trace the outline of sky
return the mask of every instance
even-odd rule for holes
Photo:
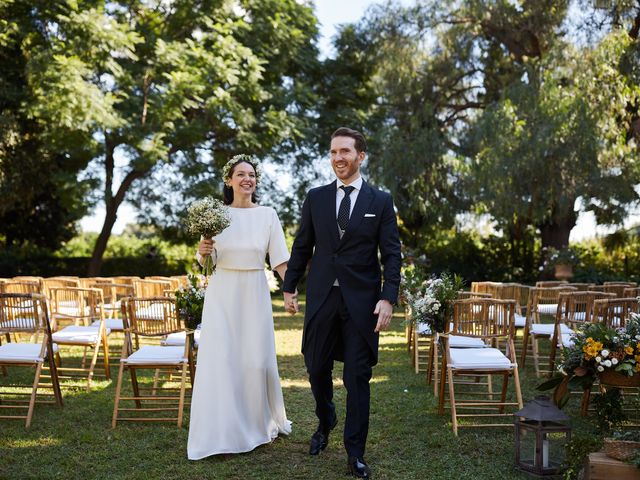
[[[364,13],[368,6],[378,2],[372,0],[315,0],[316,14],[320,23],[320,37],[319,46],[323,56],[331,56],[331,39],[336,32],[338,26],[345,23],[356,22]],[[571,232],[570,241],[574,242],[591,237],[595,234],[602,235],[614,230],[596,226],[595,218],[592,213],[581,213],[576,226]],[[120,234],[128,223],[135,223],[135,211],[130,205],[123,203],[119,210],[118,218],[111,233]],[[101,207],[96,209],[93,215],[85,217],[81,222],[81,228],[85,231],[100,231],[104,217],[105,211]],[[640,221],[640,209],[636,209],[625,223],[627,227]],[[408,5],[412,4],[414,0],[400,0],[401,4]]]

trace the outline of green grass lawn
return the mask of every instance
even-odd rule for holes
[[[97,381],[90,393],[80,389],[64,389],[64,409],[46,405],[37,405],[31,429],[26,430],[22,421],[0,420],[0,479],[52,478],[77,479],[206,479],[345,479],[346,457],[341,438],[346,392],[341,383],[341,365],[337,364],[335,373],[336,385],[335,399],[340,423],[330,439],[329,447],[318,458],[307,455],[309,438],[316,426],[313,401],[300,351],[302,315],[291,317],[284,313],[282,300],[276,296],[274,302],[276,337],[279,368],[288,416],[293,423],[293,433],[245,454],[212,457],[194,462],[186,459],[188,408],[184,427],[152,423],[138,424],[123,423],[113,430],[111,424],[117,365],[112,366],[113,382]],[[463,429],[458,438],[452,434],[449,415],[439,416],[431,388],[425,384],[424,375],[416,375],[408,361],[402,318],[398,314],[388,332],[382,333],[379,364],[375,368],[371,388],[371,419],[366,457],[376,479],[529,479],[514,469],[513,429]],[[525,402],[535,397],[537,380],[530,365],[520,374]],[[574,429],[585,434],[592,431],[593,425],[577,416],[578,397],[569,406]],[[31,372],[13,368],[7,377],[0,376],[0,388],[18,375],[28,376]]]

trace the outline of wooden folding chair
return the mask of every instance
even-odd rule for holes
[[[166,296],[166,293],[175,291],[170,280],[160,280],[146,279],[133,281],[134,292],[135,298],[148,298]]]
[[[555,319],[559,306],[559,297],[562,292],[573,292],[577,290],[573,287],[561,286],[559,287],[535,287],[530,290],[529,301],[527,308],[526,321],[526,325],[524,329],[522,346],[521,361],[520,367],[525,367],[530,339],[532,346],[532,353],[536,375],[538,378],[540,375],[540,363],[542,359],[539,350],[538,339],[548,339],[553,336],[555,328]],[[551,322],[545,323],[541,322],[543,315],[553,320]]]
[[[558,347],[569,347],[573,345],[573,335],[578,327],[594,321],[593,311],[595,301],[601,299],[613,298],[616,296],[612,293],[593,291],[576,291],[572,292],[564,292],[559,295],[559,307],[556,314],[553,335],[550,339],[551,343],[550,348],[548,373],[550,377],[555,371],[555,361]]]
[[[535,285],[536,288],[551,288],[563,286],[566,286],[569,282],[565,280],[554,280],[552,281],[548,280],[546,281],[537,281]]]
[[[67,287],[74,288],[80,288],[80,279],[71,277],[49,277],[44,279],[43,280],[43,285],[44,293],[51,302],[51,289],[56,288],[63,288]]]
[[[505,413],[505,407],[513,407],[522,408],[522,399],[514,343],[514,323],[515,301],[510,300],[482,299],[456,300],[453,306],[453,318],[451,328],[446,334],[441,335],[444,348],[442,374],[440,379],[439,412],[443,415],[445,406],[445,384],[449,386],[448,390],[453,430],[456,436],[460,427],[513,427],[512,413]],[[502,388],[498,400],[494,400],[494,394],[491,388],[486,392],[456,392],[456,386],[474,386],[473,381],[459,384],[454,381],[456,376],[471,376],[487,376],[490,383],[495,375],[503,375]],[[451,338],[465,338],[471,341],[479,341],[483,345],[473,348],[457,348],[452,346]],[[493,423],[459,423],[460,418],[475,419],[509,418],[509,422]],[[508,380],[512,376],[514,380],[516,402],[507,401]],[[482,399],[483,395],[489,398]],[[497,345],[503,345],[502,349]]]
[[[636,297],[629,297],[627,298],[620,298],[602,299],[594,301],[594,314],[593,312],[594,321],[598,321],[603,323],[610,328],[616,328],[625,327],[627,321],[630,317],[632,313],[640,313],[640,303]]]
[[[61,377],[74,378],[82,377],[87,379],[86,390],[90,391],[101,347],[102,346],[104,374],[107,380],[111,378],[109,366],[109,348],[107,340],[110,330],[106,328],[105,322],[104,303],[101,290],[92,288],[52,288],[51,293],[53,342],[62,347],[84,347],[84,352],[78,367],[66,366],[68,359],[58,369]],[[69,326],[58,328],[63,323],[69,324]],[[91,359],[87,358],[91,351]]]
[[[626,287],[623,291],[623,297],[625,298],[636,297],[640,297],[640,287]]]
[[[10,332],[21,341],[0,345],[0,367],[25,367],[35,369],[33,384],[23,384],[1,385],[3,390],[11,390],[3,393],[3,397],[11,396],[11,398],[0,400],[0,412],[6,412],[0,418],[13,419],[24,419],[27,429],[31,424],[36,403],[54,403],[61,408],[63,404],[54,356],[55,346],[52,342],[46,300],[44,296],[37,294],[0,293],[0,332]],[[51,384],[41,383],[43,368],[46,361],[48,367]],[[51,389],[53,393],[45,394],[37,390]],[[55,398],[47,401],[37,399],[42,396]],[[29,394],[22,392],[26,387],[31,389]],[[11,414],[11,412],[19,413],[26,410],[25,415]],[[28,395],[28,400],[23,398]]]
[[[169,335],[185,331],[177,315],[175,300],[167,297],[154,298],[129,298],[123,300],[123,314],[125,318],[125,331],[126,339],[120,361],[112,421],[112,427],[116,427],[118,421],[159,421],[176,422],[178,428],[182,426],[183,414],[186,392],[186,379],[188,371],[193,385],[193,364],[189,340],[182,346],[163,346],[158,343]],[[180,376],[180,388],[153,385],[148,387],[141,386],[138,377],[138,370],[159,370],[157,369],[177,371]],[[133,396],[122,396],[122,383],[125,368],[130,372]],[[132,339],[133,334],[141,338],[158,341],[157,345],[144,345],[135,350]],[[134,407],[120,406],[123,401],[127,404],[134,403]],[[176,416],[170,416],[166,412],[175,412]],[[120,412],[127,412],[125,417],[120,416]],[[178,389],[178,395],[173,394]]]

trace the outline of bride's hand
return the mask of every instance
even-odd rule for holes
[[[211,256],[213,252],[215,243],[216,242],[212,239],[202,239],[199,244],[198,251],[199,254],[204,257],[207,256]]]

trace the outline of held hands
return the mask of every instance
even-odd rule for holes
[[[393,311],[393,307],[391,303],[387,300],[381,299],[377,303],[373,313],[378,315],[378,321],[374,331],[379,332],[388,328],[390,323]]]
[[[205,238],[200,241],[198,248],[198,252],[202,257],[211,256],[213,252],[215,243],[216,242],[212,239],[207,239]]]
[[[292,315],[296,314],[299,310],[298,299],[298,292],[296,291],[295,293],[283,292],[284,298],[284,304],[286,311]]]

